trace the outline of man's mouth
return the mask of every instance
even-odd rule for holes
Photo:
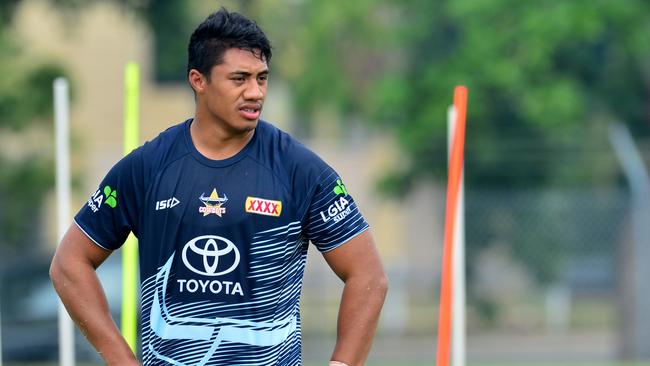
[[[244,105],[246,106],[242,106],[239,110],[240,115],[244,118],[250,120],[258,120],[261,112],[261,105]]]

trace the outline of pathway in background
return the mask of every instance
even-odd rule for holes
[[[562,335],[554,334],[501,334],[493,332],[483,335],[469,334],[467,341],[468,354],[467,358],[469,366],[481,363],[523,365],[537,365],[541,363],[553,364],[566,363],[589,364],[606,364],[614,359],[616,352],[616,339],[613,333],[593,332],[573,332]],[[383,336],[377,338],[368,361],[368,366],[393,363],[397,365],[407,365],[412,362],[434,364],[436,339],[432,337],[391,337]],[[329,358],[335,340],[329,337],[305,336],[303,354],[305,363],[314,363]]]

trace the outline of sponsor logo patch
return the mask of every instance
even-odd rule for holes
[[[255,197],[248,196],[245,203],[246,212],[251,213],[264,215],[278,217],[281,215],[282,207],[282,201],[264,199]]]
[[[341,197],[328,207],[327,210],[319,212],[324,223],[332,220],[336,223],[342,220],[349,215],[352,211],[352,207],[348,205],[351,203],[345,197]]]
[[[336,184],[333,189],[333,193],[338,196],[343,195],[336,199],[332,204],[328,206],[327,210],[321,211],[320,215],[324,223],[332,220],[336,223],[342,220],[346,217],[352,212],[352,208],[350,205],[350,201],[346,198],[348,195],[347,189],[340,179],[337,179]]]
[[[206,276],[219,276],[227,274],[233,271],[238,265],[240,261],[240,255],[238,250],[233,242],[223,237],[212,235],[203,235],[195,238],[186,243],[182,251],[182,259],[187,268],[198,274]]]
[[[226,208],[222,207],[228,200],[227,196],[224,193],[223,197],[219,197],[215,187],[211,194],[207,198],[203,192],[199,198],[199,200],[205,205],[200,207],[198,212],[203,213],[203,216],[207,216],[210,214],[214,214],[220,217],[226,213]]]
[[[110,186],[106,185],[103,190],[103,195],[101,189],[99,189],[88,199],[87,204],[93,212],[97,212],[104,203],[110,207],[114,209],[117,205],[117,194],[116,190],[113,190]]]
[[[342,182],[341,179],[337,179],[336,183],[337,183],[335,187],[333,188],[333,192],[337,195],[343,194],[345,196],[349,195],[345,186]]]
[[[212,235],[203,235],[195,238],[186,243],[182,251],[182,259],[185,266],[191,271],[199,275],[209,277],[218,277],[229,274],[235,270],[240,262],[240,254],[237,248],[233,242],[223,237]],[[176,280],[180,292],[201,293],[207,293],[245,296],[240,282],[214,279],[179,279]]]
[[[162,210],[172,208],[179,204],[180,202],[177,198],[173,197],[168,199],[164,200],[157,201],[156,204],[155,210]]]

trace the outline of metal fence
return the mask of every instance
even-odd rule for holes
[[[569,190],[507,191],[468,191],[467,196],[467,265],[470,306],[476,307],[479,318],[496,327],[531,327],[548,326],[568,328],[574,323],[572,307],[568,303],[567,314],[561,314],[560,302],[592,297],[615,298],[617,290],[617,272],[628,225],[628,196],[620,190],[573,189]],[[545,299],[536,325],[531,318],[507,321],[508,308],[522,301],[540,296]],[[493,307],[496,311],[482,310],[482,306]]]
[[[624,279],[630,224],[630,198],[624,189],[586,189],[496,190],[469,190],[466,194],[467,297],[467,324],[468,330],[467,353],[469,362],[523,363],[548,362],[608,362],[621,357],[626,332],[622,319],[623,305],[631,300],[623,296],[625,286],[631,286]],[[408,252],[410,265],[388,268],[391,285],[371,361],[418,362],[432,362],[435,358],[435,338],[438,310],[439,263],[419,264],[418,257],[431,250],[429,238],[422,238],[420,245],[415,243]],[[332,345],[340,287],[336,278],[325,270],[307,274],[303,304],[307,359],[321,357],[332,348],[321,349],[316,345]],[[323,265],[317,254],[310,257],[312,267]]]

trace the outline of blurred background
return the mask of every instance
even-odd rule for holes
[[[650,155],[650,3],[645,0],[564,0],[542,1],[500,0],[249,0],[245,1],[137,0],[0,0],[0,341],[4,362],[57,363],[56,298],[46,274],[57,241],[54,190],[52,80],[65,75],[72,83],[73,211],[81,207],[106,172],[122,156],[123,72],[127,61],[137,61],[141,67],[141,141],[153,139],[160,131],[193,115],[193,96],[185,79],[186,45],[194,27],[221,4],[255,19],[273,42],[270,85],[263,117],[306,143],[339,172],[370,223],[391,282],[369,365],[433,365],[435,356],[446,184],[447,139],[446,116],[455,84],[469,87],[465,174],[466,186],[467,359],[469,365],[611,365],[650,360],[650,183],[645,165]],[[332,351],[341,284],[312,247],[303,292],[304,361],[323,365]],[[99,270],[117,320],[120,308],[120,264],[118,252]],[[99,364],[99,358],[77,332],[77,360]]]

